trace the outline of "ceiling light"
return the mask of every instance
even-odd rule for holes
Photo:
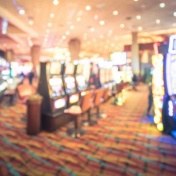
[[[79,17],[77,17],[77,21],[81,21],[81,18]]]
[[[34,23],[34,22],[31,18],[29,21],[29,25],[33,25]]]
[[[91,32],[94,32],[95,30],[92,26],[90,29]]]
[[[66,35],[70,35],[70,32],[68,31],[66,31]]]
[[[143,28],[142,27],[138,27],[138,31],[142,31]]]
[[[159,7],[160,5],[160,8],[164,8],[165,7],[165,3],[160,3]]]
[[[126,26],[124,24],[120,24],[120,27],[123,28]]]
[[[94,15],[94,19],[97,20],[98,19],[98,15]]]
[[[91,9],[91,6],[88,5],[84,8],[88,11],[92,10]]]
[[[118,15],[118,11],[116,9],[114,12],[113,10],[113,15]]]
[[[53,13],[51,13],[50,16],[50,18],[54,18],[55,14]]]
[[[65,40],[66,38],[65,34],[64,36],[63,34],[62,39]]]
[[[139,0],[134,0],[136,2]]]
[[[72,30],[75,28],[74,25],[71,25],[70,28]]]
[[[46,33],[49,33],[51,31],[48,29],[47,28]]]
[[[49,28],[50,27],[52,26],[52,23],[49,23],[47,24]]]
[[[160,20],[158,18],[156,21],[157,24],[160,24]]]
[[[137,20],[140,20],[141,18],[140,14],[139,16],[138,14],[136,17]]]
[[[174,11],[173,16],[176,16],[176,12],[175,13]]]
[[[25,15],[25,10],[24,9],[20,9],[19,12],[19,14],[23,15],[24,13]]]
[[[59,3],[59,1],[57,0],[53,0],[53,4],[56,5],[60,4]]]
[[[102,19],[99,23],[100,25],[104,25],[105,23]]]

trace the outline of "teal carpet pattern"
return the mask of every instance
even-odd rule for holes
[[[101,119],[98,120],[98,124],[94,126],[86,126],[82,127],[87,131],[84,135],[77,139],[69,137],[66,132],[67,126],[61,128],[51,133],[42,131],[36,136],[27,135],[26,130],[26,106],[18,102],[16,105],[10,107],[0,106],[0,176],[176,176],[176,141],[171,136],[161,134],[145,115],[147,107],[147,87],[144,85],[139,85],[136,91],[129,91],[123,92],[126,98],[125,103],[121,106],[116,106],[112,104],[113,98],[101,106],[101,111],[107,114],[107,118]]]

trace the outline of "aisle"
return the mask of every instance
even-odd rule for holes
[[[66,126],[52,133],[42,132],[36,136],[28,136],[26,133],[26,120],[25,115],[26,111],[26,107],[21,104],[7,108],[0,107],[0,175],[9,176],[80,176],[157,176],[176,176],[176,141],[171,137],[166,135],[162,135],[148,119],[145,115],[147,107],[147,87],[144,85],[139,85],[137,91],[130,91],[126,92],[126,103],[122,106],[116,106],[112,104],[113,99],[111,99],[101,107],[101,110],[107,114],[107,118],[99,120],[97,125],[95,126],[84,127],[87,131],[85,135],[78,139],[69,138],[66,134]]]

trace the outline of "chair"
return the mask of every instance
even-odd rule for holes
[[[36,92],[35,88],[31,85],[27,84],[19,84],[17,87],[17,92],[20,100],[24,103],[26,103],[26,101],[30,96],[35,94]]]
[[[68,129],[67,133],[69,134],[67,135],[75,136],[73,137],[77,138],[84,134],[86,132],[80,128],[79,121],[79,117],[80,117],[87,113],[89,117],[90,113],[91,104],[92,96],[92,92],[90,91],[86,92],[85,93],[85,94],[81,96],[80,105],[74,105],[69,108],[63,111],[68,114],[73,118],[74,124],[74,129]]]
[[[104,90],[106,89],[100,88],[98,90],[97,88],[94,92],[94,99],[92,103],[92,108],[95,108],[96,110],[96,116],[97,118],[101,118],[100,111],[99,113],[100,109],[100,105],[102,104],[103,100]]]

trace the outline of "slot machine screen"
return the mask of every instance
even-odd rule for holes
[[[55,74],[59,75],[61,72],[61,64],[58,62],[51,62],[50,65],[50,74],[53,75],[57,75]]]
[[[176,95],[176,55],[167,54],[166,67],[167,67],[166,70],[166,78],[167,86],[168,94],[171,95]]]
[[[66,76],[68,77],[65,77],[65,83],[66,93],[69,94],[77,92],[76,91],[75,81],[74,77],[70,76]]]
[[[67,63],[66,66],[65,74],[68,75],[73,75],[74,73],[74,64],[72,63]]]
[[[65,95],[65,93],[63,87],[62,79],[61,78],[57,76],[53,76],[53,77],[49,79],[50,91],[50,95],[52,98],[56,97],[60,97]]]
[[[101,84],[105,84],[106,83],[105,74],[106,76],[105,72],[105,69],[102,68],[100,71],[100,78]]]
[[[77,64],[77,69],[76,73],[79,74],[83,74],[83,65],[79,64],[78,66]]]
[[[174,54],[176,54],[176,35],[172,35],[169,40],[169,53]]]
[[[82,75],[78,75],[76,78],[78,84],[79,90],[81,90],[85,88],[86,84],[85,79]]]

